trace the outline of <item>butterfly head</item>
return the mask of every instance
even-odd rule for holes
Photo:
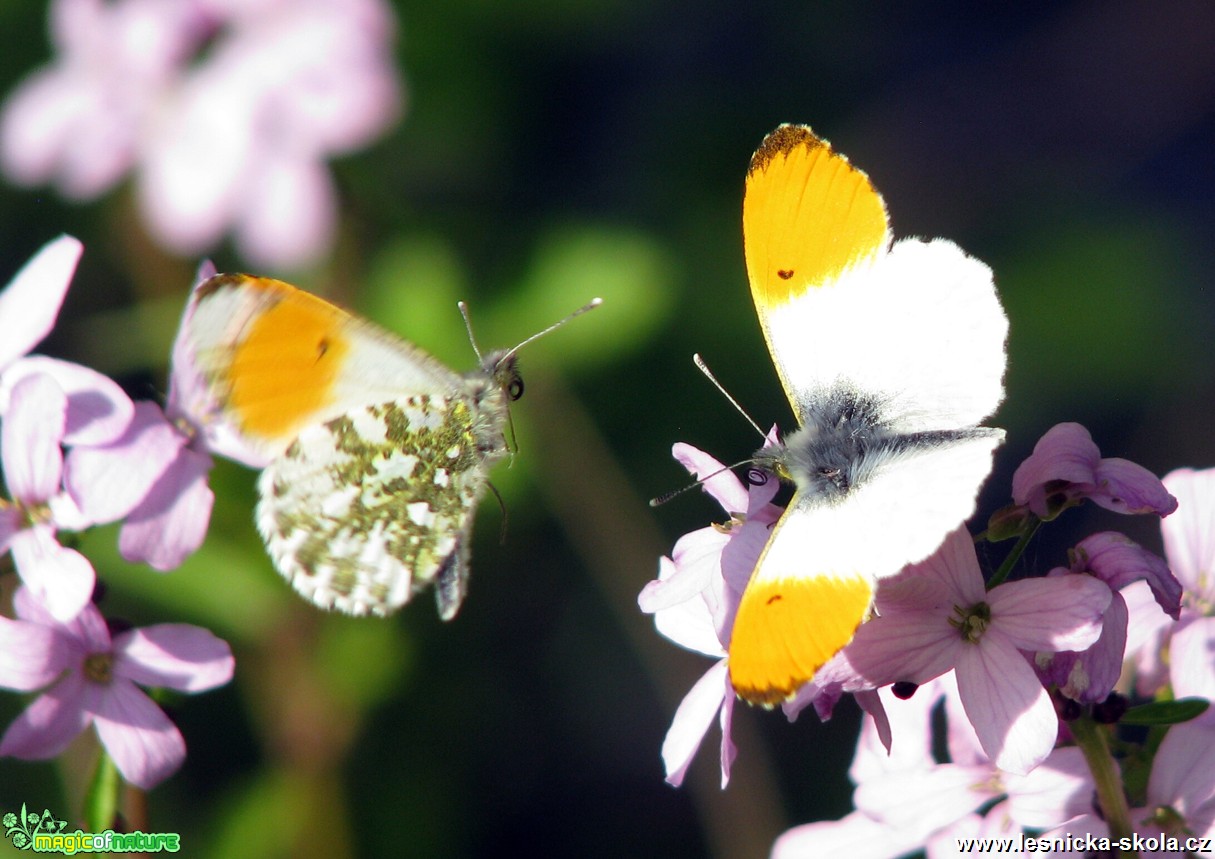
[[[594,298],[585,305],[557,322],[529,337],[510,349],[499,350],[483,355],[473,334],[467,305],[462,301],[457,304],[464,319],[470,342],[481,366],[475,374],[490,380],[492,389],[503,393],[510,402],[516,401],[522,396],[524,388],[517,364],[517,354],[524,346],[562,326],[574,318],[602,304],[602,298]]]
[[[756,465],[797,486],[799,492],[809,500],[827,504],[842,502],[856,487],[864,482],[896,452],[891,445],[891,435],[882,417],[882,408],[877,398],[861,396],[850,386],[841,383],[822,395],[804,411],[806,423],[780,444],[767,446],[756,452],[753,461]]]

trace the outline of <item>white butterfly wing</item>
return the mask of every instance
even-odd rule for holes
[[[1002,399],[1007,321],[997,296],[990,269],[945,239],[928,242],[904,239],[866,265],[851,267],[837,278],[768,310],[767,320],[773,356],[792,388],[790,395],[803,424],[823,393],[844,384],[878,398],[891,427],[906,432],[975,426],[994,411]]]

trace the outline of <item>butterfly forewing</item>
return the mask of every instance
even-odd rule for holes
[[[458,391],[463,379],[423,351],[370,322],[279,280],[221,273],[198,286],[184,322],[192,357],[227,422],[249,447],[271,457],[285,449],[304,427],[340,416],[352,408],[416,393]]]

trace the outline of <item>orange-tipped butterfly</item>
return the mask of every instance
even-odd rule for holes
[[[805,126],[782,125],[766,137],[749,162],[743,210],[745,258],[753,299],[773,362],[800,426],[779,445],[758,451],[753,462],[797,486],[791,503],[773,529],[740,601],[729,647],[729,671],[735,692],[749,702],[772,706],[790,697],[848,642],[869,613],[876,581],[932,554],[949,531],[969,517],[1004,431],[978,426],[1002,401],[1007,324],[988,268],[946,240],[892,240],[884,203],[867,176]]]
[[[461,376],[410,343],[313,295],[269,278],[219,274],[199,285],[182,325],[185,346],[207,389],[211,416],[249,462],[268,463],[260,478],[257,523],[276,568],[305,597],[319,606],[354,614],[388,615],[433,581],[441,618],[454,617],[464,597],[468,572],[468,537],[476,507],[486,488],[489,467],[510,451],[505,437],[509,401],[523,393],[515,356],[520,346],[484,356],[480,368]],[[597,298],[573,316],[599,304]]]

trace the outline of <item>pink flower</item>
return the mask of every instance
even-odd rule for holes
[[[53,182],[71,199],[90,199],[110,189],[127,171],[136,170],[136,189],[149,229],[172,251],[193,255],[218,242],[231,229],[241,253],[258,265],[299,268],[327,252],[336,219],[336,193],[325,161],[368,145],[398,118],[402,96],[391,53],[395,27],[391,8],[381,0],[307,0],[233,3],[222,0],[54,0],[51,25],[57,56],[52,64],[31,74],[8,99],[0,125],[0,160],[10,177],[26,186]]]
[[[1191,856],[1215,856],[1215,849],[1194,849],[1187,852],[1184,845],[1188,837],[1210,844],[1215,833],[1215,728],[1203,724],[1186,723],[1172,726],[1161,742],[1153,760],[1143,807],[1130,809],[1130,818],[1136,834],[1142,839],[1169,836],[1177,837],[1183,849],[1176,851],[1155,850],[1150,855]],[[1110,833],[1106,822],[1090,811],[1044,833],[1044,837],[1059,837],[1066,833],[1082,838],[1086,835],[1104,837]]]
[[[730,769],[736,750],[729,735],[735,697],[727,669],[726,649],[739,597],[772,523],[778,518],[781,509],[770,503],[778,487],[774,480],[748,488],[719,462],[688,444],[676,444],[672,455],[702,482],[702,488],[721,504],[731,519],[726,525],[704,528],[684,536],[677,543],[671,559],[661,558],[659,578],[646,585],[638,598],[642,611],[654,614],[658,632],[679,645],[719,659],[680,703],[661,750],[669,783],[679,786],[714,717],[719,718],[722,731],[721,762],[723,788],[728,784]],[[741,582],[723,570],[743,567],[747,570]]]
[[[34,185],[54,182],[65,197],[80,200],[93,198],[111,188],[137,160],[149,122],[189,58],[206,37],[209,29],[195,2],[158,0],[54,0],[50,8],[52,42],[56,51],[55,62],[30,74],[9,97],[0,120],[0,159],[7,174],[19,184]]]
[[[91,597],[96,576],[90,562],[75,550],[59,546],[55,532],[63,527],[75,530],[90,524],[61,487],[63,457],[60,445],[64,435],[68,398],[52,377],[39,374],[25,377],[14,386],[0,432],[0,457],[3,463],[5,480],[13,501],[0,503],[0,551],[11,551],[19,575],[36,598],[44,603],[55,618],[65,622],[81,611]]]
[[[1086,537],[1073,549],[1070,569],[1060,568],[1050,571],[1049,576],[1065,576],[1077,573],[1087,573],[1106,583],[1112,591],[1112,599],[1105,612],[1101,636],[1084,652],[1064,651],[1037,654],[1035,664],[1044,683],[1056,685],[1062,693],[1073,700],[1088,703],[1103,701],[1113,689],[1122,671],[1128,630],[1128,609],[1121,590],[1136,581],[1144,581],[1161,609],[1175,619],[1180,611],[1181,584],[1172,576],[1163,559],[1139,546],[1124,535],[1116,532],[1103,532]]]
[[[52,329],[83,249],[78,239],[65,235],[45,245],[35,254],[0,293],[0,373],[30,352]]]
[[[928,846],[930,855],[947,855],[951,837],[976,831],[1013,833],[1057,825],[1088,809],[1092,788],[1081,752],[1076,748],[1056,750],[1028,776],[1002,772],[986,756],[964,709],[950,674],[919,688],[909,700],[899,700],[885,688],[878,693],[889,716],[889,753],[879,725],[866,718],[849,775],[855,785],[855,811],[840,820],[818,822],[795,827],[777,839],[772,852],[773,859],[794,859],[837,855],[841,845],[849,845],[848,856],[883,859],[907,855]],[[943,701],[949,761],[938,761],[933,750],[933,712]]]
[[[135,416],[124,435],[105,446],[70,451],[66,484],[85,512],[103,521],[125,517],[119,537],[120,552],[127,561],[145,562],[159,571],[174,569],[200,546],[207,532],[214,496],[206,482],[213,463],[198,419],[184,404],[199,404],[208,394],[180,332],[174,346],[166,411],[150,401],[137,403]],[[195,289],[216,272],[209,261],[200,266]],[[257,466],[266,464],[246,458],[241,460]],[[194,306],[189,301],[186,313]]]
[[[1177,502],[1153,474],[1137,464],[1118,458],[1102,458],[1088,431],[1077,423],[1062,423],[1053,427],[1040,439],[1031,455],[1018,468],[1013,477],[1013,499],[1019,505],[1026,505],[1039,519],[1049,520],[1088,497],[1100,506],[1121,513],[1154,513],[1165,517],[1177,509]]]
[[[1029,579],[1005,583],[986,592],[971,538],[962,528],[948,536],[940,549],[930,558],[881,583],[875,599],[876,617],[862,625],[843,654],[858,675],[877,687],[900,681],[922,684],[951,670],[956,673],[960,699],[988,757],[1001,769],[1016,773],[1028,773],[1048,755],[1056,739],[1058,723],[1049,695],[1020,651],[1084,650],[1100,635],[1102,615],[1112,598],[1108,586],[1087,575]]]
[[[35,374],[52,377],[68,398],[62,441],[68,444],[103,444],[117,437],[125,429],[133,414],[132,403],[117,384],[96,371],[68,362],[40,356],[25,357],[52,329],[83,249],[79,241],[65,235],[47,244],[34,255],[0,294],[0,416],[9,412],[13,388],[22,380]]]
[[[1199,471],[1191,469],[1178,469],[1163,477],[1163,485],[1179,499],[1180,507],[1177,515],[1161,522],[1161,527],[1166,557],[1173,572],[1181,582],[1186,594],[1186,604],[1192,607],[1215,605],[1215,528],[1215,468]]]
[[[228,645],[203,628],[181,624],[164,624],[129,630],[112,637],[100,613],[91,604],[68,623],[57,622],[22,588],[15,597],[16,620],[0,617],[0,685],[25,692],[47,687],[0,737],[0,754],[27,760],[53,758],[91,724],[125,780],[147,790],[178,770],[185,756],[184,738],[170,720],[136,685],[161,686],[189,693],[204,691],[229,682],[235,665]]]
[[[1128,642],[1128,657],[1134,660],[1137,671],[1137,688],[1145,694],[1154,693],[1169,678],[1175,696],[1197,695],[1209,699],[1215,698],[1215,668],[1209,654],[1215,651],[1215,579],[1211,572],[1215,569],[1215,470],[1178,469],[1165,476],[1163,483],[1179,502],[1178,512],[1161,522],[1166,559],[1183,588],[1180,619],[1177,623],[1147,599],[1130,600],[1132,640]],[[1215,722],[1215,713],[1209,712],[1200,718],[1207,722]],[[1175,655],[1166,662],[1163,657],[1167,647]],[[1195,658],[1181,658],[1186,654],[1193,654]]]
[[[1212,580],[1215,569],[1215,469],[1200,471],[1182,469],[1170,473],[1164,480],[1169,489],[1177,494],[1182,506],[1176,516],[1161,523],[1166,555],[1184,589],[1181,622],[1172,627],[1169,643],[1169,679],[1175,697],[1195,696],[1215,700],[1215,639],[1215,584]],[[1197,720],[1206,725],[1215,725],[1215,712],[1209,710]]]

